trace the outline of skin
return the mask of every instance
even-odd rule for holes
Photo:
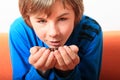
[[[71,34],[74,28],[75,15],[73,9],[72,10],[71,6],[67,5],[67,8],[65,8],[60,0],[56,0],[56,1],[51,8],[51,13],[48,17],[47,14],[33,14],[28,17],[30,17],[30,21],[32,25],[35,32],[40,39],[44,42],[51,48],[59,48],[56,50],[52,51],[49,49],[44,48],[46,47],[41,47],[35,46],[30,49],[30,52],[31,54],[29,58],[29,63],[33,65],[36,69],[41,71],[44,72],[47,70],[48,70],[55,67],[55,68],[63,71],[72,70],[74,69],[76,65],[80,62],[80,59],[77,53],[78,53],[78,47],[74,45],[68,46],[66,46],[64,45],[67,40]]]

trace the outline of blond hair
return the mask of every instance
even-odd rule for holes
[[[43,12],[48,14],[50,11],[51,6],[55,3],[56,0],[19,0],[19,10],[22,16],[26,22],[30,25],[29,19],[29,15],[32,14],[36,14],[38,12]],[[78,23],[82,16],[84,11],[83,0],[61,0],[64,6],[67,4],[71,6],[73,8],[75,15],[75,23]]]

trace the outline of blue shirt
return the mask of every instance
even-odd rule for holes
[[[12,66],[13,76],[13,80],[99,80],[100,71],[101,67],[102,54],[103,42],[102,31],[100,25],[93,19],[87,16],[83,16],[79,23],[76,25],[71,35],[65,44],[65,45],[69,45],[67,46],[74,44],[78,46],[79,48],[79,52],[78,54],[80,58],[80,63],[76,66],[74,70],[69,73],[69,75],[62,77],[58,74],[57,74],[55,69],[51,69],[48,74],[47,77],[43,77],[42,75],[38,73],[36,69],[30,64],[29,63],[28,59],[30,55],[30,53],[29,51],[31,47],[36,46],[47,47],[45,48],[49,47],[37,37],[33,29],[28,26],[25,22],[22,17],[18,18],[11,24],[9,34],[9,40],[10,54]],[[63,75],[65,74],[63,73],[62,73]]]

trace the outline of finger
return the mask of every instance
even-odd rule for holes
[[[72,59],[71,58],[64,47],[59,47],[59,52],[60,52],[62,57],[64,61],[66,66],[67,66],[69,70],[73,69],[74,65]]]
[[[35,46],[31,48],[30,49],[30,53],[33,54],[37,52],[40,48],[39,46]]]
[[[29,63],[33,64],[37,62],[42,55],[43,53],[46,49],[47,48],[42,47],[42,48],[37,51],[37,52],[30,55],[29,59]]]
[[[56,50],[54,51],[54,55],[57,61],[56,65],[55,65],[57,69],[60,69],[63,70],[66,69],[66,66],[65,63],[61,55],[58,50]],[[57,66],[56,65],[57,65]]]
[[[71,58],[73,62],[75,65],[79,63],[80,59],[78,55],[76,54],[75,53],[72,48],[71,46],[71,48],[67,46],[64,46],[64,47],[66,50],[68,54]],[[77,49],[76,48],[76,50],[77,50]]]
[[[80,57],[78,55],[75,61],[76,65],[80,63]]]
[[[50,50],[48,49],[46,49],[41,56],[37,62],[36,61],[35,66],[38,70],[40,68],[44,68],[44,66],[50,53]]]
[[[79,48],[75,45],[70,45],[69,47],[77,54],[79,50]]]
[[[65,46],[63,47],[67,50],[66,51],[72,60],[73,62],[76,58],[76,55],[74,51],[69,47],[67,46]]]
[[[45,67],[50,69],[51,67],[52,69],[53,65],[55,65],[55,58],[53,52],[54,51],[50,52],[50,54],[45,64]]]

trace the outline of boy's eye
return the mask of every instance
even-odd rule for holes
[[[36,22],[42,23],[46,23],[47,21],[43,19],[40,20]]]
[[[67,20],[67,18],[60,18],[59,21],[63,21]]]

